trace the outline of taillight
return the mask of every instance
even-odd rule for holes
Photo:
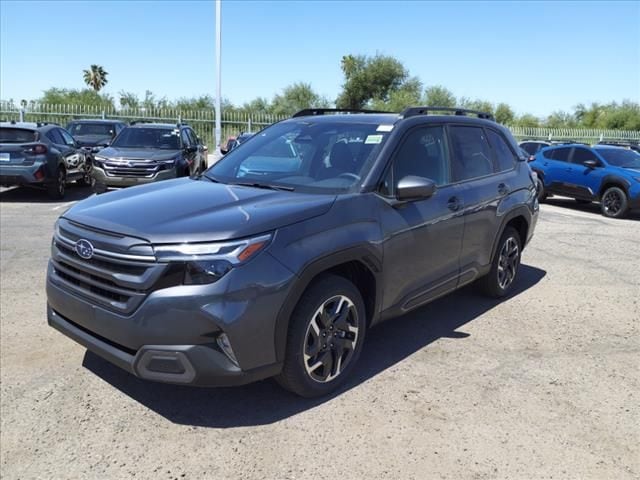
[[[45,176],[44,172],[42,167],[35,172],[34,176],[36,179],[37,180],[42,180]]]
[[[48,151],[46,146],[42,144],[36,144],[31,147],[24,150],[25,155],[26,154],[33,155],[37,155],[44,154]]]

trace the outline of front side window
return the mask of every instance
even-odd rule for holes
[[[513,169],[515,164],[516,159],[515,155],[500,134],[490,129],[487,130],[487,135],[494,151],[497,171],[501,172]]]
[[[72,136],[66,131],[62,129],[59,129],[59,133],[60,133],[63,139],[65,145],[70,146],[74,146],[75,142]]]
[[[186,129],[185,129],[181,131],[181,135],[182,143],[183,147],[190,147],[191,145],[191,140],[189,137]]]
[[[640,154],[632,150],[628,150],[620,148],[603,148],[598,150],[599,154],[604,158],[606,162],[613,166],[625,168],[640,169]]]
[[[278,187],[287,187],[296,191],[338,193],[351,191],[357,187],[368,171],[376,155],[388,137],[388,132],[377,132],[378,124],[335,120],[316,121],[307,119],[276,124],[263,130],[252,137],[250,142],[243,143],[241,148],[234,149],[207,171],[207,176],[223,183],[255,183]]]
[[[494,171],[490,147],[488,143],[483,129],[479,127],[454,126],[450,128],[450,135],[452,154],[452,166],[453,176],[455,181],[462,181],[492,174]]]
[[[392,179],[396,182],[407,176],[416,176],[430,179],[440,186],[450,183],[448,154],[443,126],[430,126],[428,127],[419,127],[411,131],[403,140],[394,158],[392,166]]]
[[[121,148],[146,148],[172,150],[176,150],[180,149],[180,145],[179,130],[175,129],[151,127],[150,128],[140,127],[128,127],[123,130],[116,138],[111,146]]]
[[[572,159],[572,163],[582,165],[585,161],[592,160],[600,163],[598,159],[595,154],[585,148],[575,148]]]

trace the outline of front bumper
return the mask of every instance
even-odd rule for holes
[[[159,171],[150,177],[118,176],[107,175],[102,168],[94,164],[92,171],[92,175],[97,183],[103,184],[109,187],[126,187],[150,183],[163,180],[172,179],[177,178],[177,171],[175,167],[170,169]]]
[[[636,184],[632,186],[629,190],[629,208],[632,210],[640,210],[640,185],[637,181]]]
[[[44,165],[41,163],[36,163],[32,165],[0,165],[0,185],[8,186],[19,185],[23,185],[43,183],[47,182],[46,171],[43,171],[44,176],[39,179],[35,176],[37,171]]]
[[[96,304],[77,292],[71,292],[57,276],[54,267],[50,262],[47,279],[48,324],[115,365],[141,378],[160,382],[206,386],[224,386],[245,384],[275,375],[282,369],[276,350],[276,323],[279,311],[289,291],[294,278],[293,274],[265,252],[247,264],[232,271],[216,283],[202,286],[176,286],[152,291],[134,312],[128,315],[117,313]],[[216,338],[223,332],[227,335],[235,354],[237,365],[216,345]]]

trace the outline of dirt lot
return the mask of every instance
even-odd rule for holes
[[[470,287],[371,331],[356,376],[345,389],[333,397],[310,402],[282,392],[271,380],[236,389],[194,389],[148,383],[135,378],[99,359],[46,325],[44,275],[53,223],[69,204],[51,203],[36,191],[12,190],[0,192],[1,239],[1,412],[1,478],[246,478],[370,478],[628,479],[640,477],[640,217],[612,221],[599,216],[597,206],[579,208],[567,199],[544,205],[535,238],[525,253],[516,294],[501,303],[482,298]],[[71,201],[88,194],[80,189],[70,189]]]

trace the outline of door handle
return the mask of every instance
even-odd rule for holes
[[[506,195],[508,194],[510,190],[508,186],[506,184],[502,183],[498,185],[498,193],[501,195]]]
[[[454,211],[458,211],[461,207],[461,203],[458,197],[454,196],[448,200],[448,204],[447,205],[450,210]]]

